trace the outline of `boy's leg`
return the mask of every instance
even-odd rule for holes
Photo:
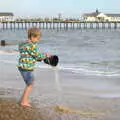
[[[24,91],[20,104],[23,106],[31,106],[33,105],[29,104],[28,98],[30,93],[33,86],[33,84],[28,84],[30,85],[27,85]]]
[[[28,98],[34,83],[34,78],[33,71],[24,71],[20,69],[18,70],[20,71],[23,78],[27,86],[26,87],[24,90],[24,92],[21,99],[20,104],[24,106],[31,106],[28,101]]]

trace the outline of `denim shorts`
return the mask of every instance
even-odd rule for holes
[[[24,70],[20,68],[18,68],[24,80],[27,85],[33,84],[34,78],[34,76],[33,71],[28,70]]]

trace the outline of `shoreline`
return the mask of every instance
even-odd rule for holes
[[[96,99],[94,102],[90,100],[89,102],[88,101],[88,99],[86,100],[83,102],[80,101],[81,105],[81,109],[77,110],[76,109],[72,109],[72,107],[68,107],[63,105],[58,105],[46,107],[37,107],[37,104],[33,103],[32,102],[33,106],[32,108],[28,107],[22,107],[18,104],[18,100],[16,98],[12,97],[1,97],[0,95],[0,119],[5,120],[9,118],[9,120],[60,120],[58,119],[63,120],[119,120],[119,108],[120,106],[115,106],[117,105],[116,102],[120,102],[120,100],[118,99],[112,99],[114,100],[106,99],[108,100],[103,99],[99,100],[99,103],[99,104],[95,102],[96,101],[99,99]],[[88,104],[90,101],[91,103],[92,106],[85,104],[85,103],[87,100]],[[109,103],[109,109],[106,107],[108,107],[105,103]],[[93,107],[97,106],[97,108],[93,108]],[[113,104],[114,101],[114,105],[110,105]],[[4,93],[4,90],[3,91]],[[104,104],[104,107],[103,105]],[[113,109],[110,109],[111,108]],[[14,114],[15,113],[17,114]]]

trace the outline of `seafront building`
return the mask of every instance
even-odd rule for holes
[[[109,14],[111,13],[107,14],[102,12],[99,12],[97,9],[95,12],[89,13],[85,13],[78,19],[62,18],[61,19],[61,14],[57,15],[59,16],[55,18],[53,16],[52,18],[37,16],[13,16],[15,15],[11,12],[0,12],[0,22],[8,22],[12,21],[10,22],[14,21],[12,22],[17,21],[24,21],[22,22],[29,21],[39,21],[37,22],[42,21],[43,23],[43,21],[47,22],[48,20],[48,22],[53,20],[54,21],[60,22],[58,21],[67,22],[120,22],[120,14]]]
[[[99,22],[103,21],[101,22],[120,22],[120,14],[116,14],[106,13],[108,14],[101,12],[100,13],[97,9],[96,11],[91,13],[87,13],[83,14],[82,19],[84,20],[82,21],[91,22],[95,22],[95,21]]]
[[[11,12],[0,12],[0,22],[7,21],[14,21],[15,19],[14,14]]]

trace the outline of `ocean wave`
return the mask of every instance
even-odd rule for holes
[[[90,75],[99,76],[114,77],[120,76],[120,71],[115,70],[111,71],[96,70],[92,70],[92,68],[88,68],[81,66],[77,67],[79,66],[74,67],[76,66],[68,66],[62,65],[58,65],[57,68],[58,70],[67,71],[73,73],[79,74]],[[51,69],[52,69],[52,67],[46,64],[44,64],[41,62],[42,63],[38,63],[36,64],[36,68]],[[17,61],[2,60],[0,60],[0,62],[8,63],[13,64],[17,64]]]
[[[78,68],[79,67],[70,67],[60,66],[61,71],[62,70],[69,71],[74,73],[88,75],[101,76],[111,77],[114,76],[112,77],[119,76],[120,76],[120,72],[118,71],[110,71],[96,70],[91,70],[91,68],[84,68],[83,66]]]
[[[16,50],[0,50],[0,55],[13,55],[18,54],[18,51]]]
[[[4,60],[0,60],[0,62],[13,64],[17,64],[17,61]]]
[[[120,94],[104,94],[100,95],[97,95],[97,97],[104,98],[120,98]]]
[[[59,70],[67,71],[73,73],[79,74],[90,75],[99,76],[114,77],[120,76],[120,72],[118,71],[108,71],[96,70],[92,70],[89,68],[83,68],[83,66],[78,68],[79,67],[75,67],[71,66],[73,67],[69,66],[66,66],[58,65],[57,68]],[[36,67],[47,69],[51,69],[52,67],[48,65],[40,64],[42,65],[37,65]]]

